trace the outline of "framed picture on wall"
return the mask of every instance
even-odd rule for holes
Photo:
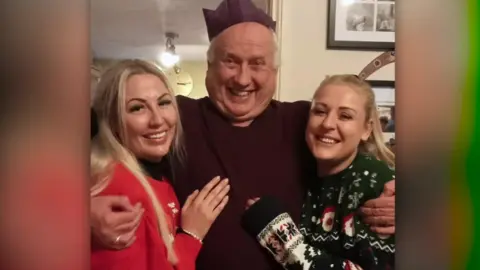
[[[395,48],[395,0],[329,0],[328,16],[327,43],[327,49],[372,50],[379,50],[377,51],[392,50]]]
[[[375,99],[377,106],[378,113],[385,141],[389,145],[395,143],[395,81],[366,80],[371,85],[375,95]]]

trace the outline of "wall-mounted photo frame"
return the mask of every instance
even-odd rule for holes
[[[372,50],[376,51],[393,50],[395,47],[395,0],[352,0],[348,1],[342,0],[328,0],[329,7],[328,10],[327,49],[333,49],[356,50]]]
[[[395,106],[395,81],[379,80],[366,80],[371,86],[375,94],[376,100],[377,105],[386,106]]]
[[[395,81],[369,80],[366,81],[371,85],[374,92],[375,96],[379,118],[382,126],[383,136],[388,146],[394,146],[395,142]]]

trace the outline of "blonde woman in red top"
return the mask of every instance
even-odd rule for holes
[[[174,94],[168,84],[166,77],[155,65],[139,60],[127,60],[117,64],[104,73],[96,90],[93,107],[99,121],[99,132],[92,141],[91,156],[91,195],[124,195],[143,214],[131,224],[125,225],[125,234],[121,234],[114,238],[116,242],[127,242],[128,249],[110,250],[100,243],[92,243],[91,262],[91,270],[114,270],[118,269],[153,270],[167,269],[188,270],[195,269],[195,261],[202,245],[202,240],[212,224],[228,202],[228,179],[215,178],[202,189],[194,192],[189,196],[182,209],[170,184],[168,162],[182,162],[183,151],[182,144],[182,127]],[[166,164],[161,172],[147,174],[149,164]],[[132,227],[138,227],[134,233],[129,233]]]

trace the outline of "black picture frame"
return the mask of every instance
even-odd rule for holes
[[[381,80],[365,80],[372,86],[370,87],[379,88],[395,88],[395,81]]]
[[[367,41],[343,41],[335,39],[336,25],[335,26],[336,18],[336,14],[337,0],[328,0],[328,15],[327,38],[327,49],[344,50],[374,51],[395,50],[395,42],[373,42]]]
[[[390,89],[392,88],[396,90],[395,85],[395,81],[381,80],[364,80],[368,83],[369,83],[372,88],[386,88]],[[376,103],[379,108],[391,108],[395,109],[395,104],[391,105],[384,105]],[[387,134],[395,134],[395,133],[394,129],[393,131],[385,131],[382,133]],[[393,117],[391,116],[393,115],[389,114],[389,118]]]

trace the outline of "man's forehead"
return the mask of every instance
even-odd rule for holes
[[[273,37],[273,32],[266,27],[260,24],[252,22],[248,22],[244,23],[241,23],[233,26],[227,29],[217,37],[220,39],[224,39],[228,40],[235,39],[257,41],[255,42],[266,41],[271,41]]]
[[[274,42],[273,33],[266,28],[260,25],[256,25],[249,23],[251,25],[241,25],[235,26],[221,34],[218,38],[218,48],[222,50],[225,53],[233,53],[248,52],[259,54],[265,54],[274,50]]]
[[[273,58],[274,52],[271,45],[263,45],[252,43],[244,42],[246,43],[231,43],[231,45],[226,45],[220,48],[219,53],[223,56],[228,56],[240,58],[246,58],[250,59],[257,58]]]

